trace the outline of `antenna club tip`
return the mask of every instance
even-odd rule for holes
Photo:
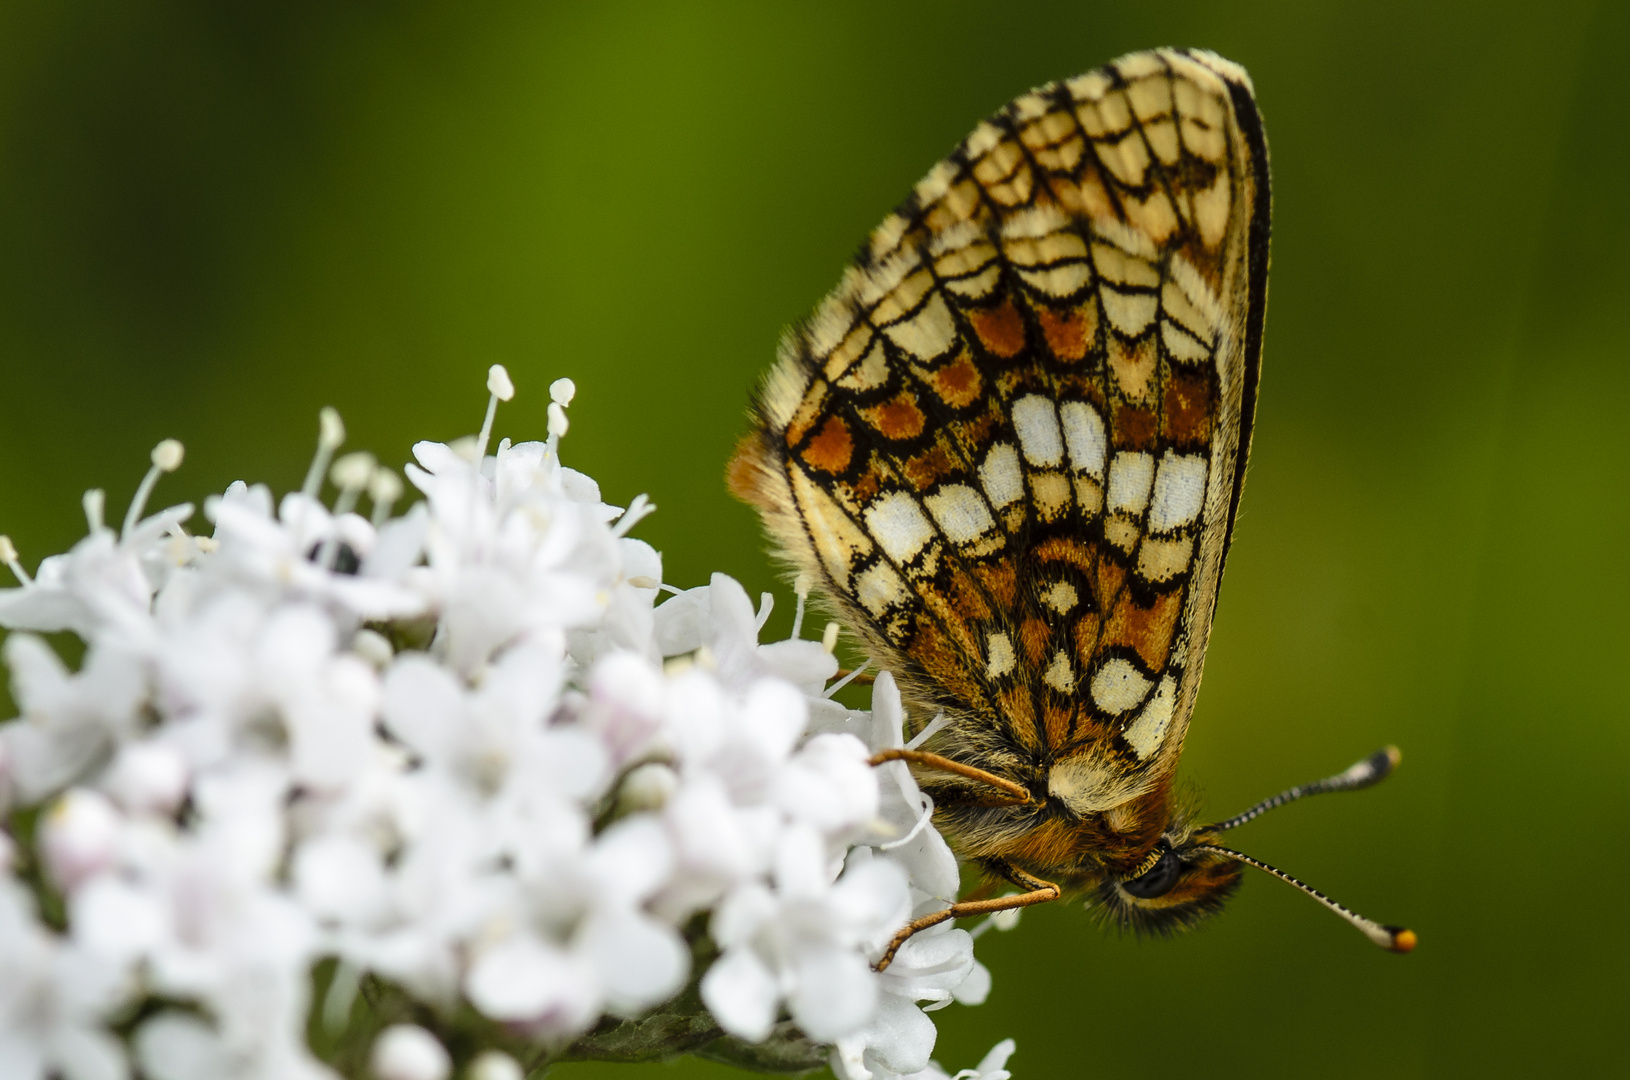
[[[1402,954],[1410,953],[1414,950],[1418,942],[1417,934],[1410,929],[1398,927],[1385,927],[1391,936],[1390,951]]]

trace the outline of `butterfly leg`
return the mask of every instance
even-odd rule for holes
[[[882,956],[873,967],[880,972],[889,966],[900,947],[916,933],[948,920],[1027,907],[1056,900],[1062,895],[1058,885],[1038,878],[1004,862],[992,861],[989,868],[1028,891],[1019,894],[984,900],[959,902],[939,911],[915,919],[895,934]]]
[[[901,748],[880,750],[868,760],[874,767],[890,761],[903,761],[950,773],[983,783],[1003,793],[1006,798],[987,805],[1025,805],[1033,801],[1028,790],[1016,783],[979,768],[930,752]]]

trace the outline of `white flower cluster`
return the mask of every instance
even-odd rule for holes
[[[651,506],[608,507],[593,480],[558,463],[572,385],[553,385],[548,440],[486,449],[493,411],[478,439],[417,445],[406,475],[424,499],[392,517],[402,482],[362,454],[331,460],[344,431],[329,411],[306,488],[275,502],[268,488],[237,483],[204,505],[213,536],[189,535],[190,504],[142,516],[156,480],[180,464],[180,444],[162,443],[120,531],[104,525],[101,492],[86,494],[89,536],[29,576],[4,537],[0,555],[23,583],[0,594],[5,656],[21,716],[0,728],[0,812],[46,804],[28,846],[0,833],[0,1077],[123,1080],[135,1067],[152,1080],[333,1078],[305,1043],[314,963],[331,956],[340,964],[318,1013],[333,1026],[348,1022],[364,973],[383,978],[445,1015],[462,1002],[543,1047],[563,1047],[607,1017],[632,1017],[663,1003],[699,975],[701,1000],[726,1034],[761,1041],[784,1015],[831,1052],[840,1078],[945,1077],[929,1059],[936,1031],[923,1006],[981,1002],[990,987],[968,932],[943,924],[910,940],[881,975],[870,964],[900,925],[955,898],[958,868],[905,766],[869,767],[872,752],[901,743],[902,705],[889,675],[878,676],[869,714],[831,701],[832,640],[759,643],[770,597],[757,608],[730,577],[682,593],[662,584],[659,553],[626,533]],[[436,1080],[452,1063],[428,1031],[395,1026],[376,1043],[372,1069],[387,1080]],[[77,672],[31,632],[72,631],[86,644]],[[1004,1080],[1009,1041],[964,1077]],[[484,1054],[469,1075],[519,1076],[511,1058]],[[493,406],[513,392],[502,368],[493,369]],[[39,912],[45,895],[62,899],[56,929]],[[326,472],[340,492],[330,506],[317,497]],[[692,957],[717,955],[705,972],[691,972]]]

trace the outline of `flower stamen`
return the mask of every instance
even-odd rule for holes
[[[0,534],[0,563],[4,563],[11,571],[24,588],[32,587],[33,583],[32,578],[23,567],[19,559],[19,553],[8,535]]]
[[[333,407],[325,406],[319,414],[320,425],[318,447],[301,488],[303,496],[309,499],[316,499],[320,489],[323,477],[336,449],[345,442],[346,434],[343,422],[338,412]]]
[[[82,507],[85,514],[89,533],[94,534],[105,528],[104,512],[105,508],[105,492],[101,489],[89,489],[82,495]]]
[[[368,481],[368,494],[372,504],[371,524],[377,529],[383,526],[389,519],[394,503],[403,493],[403,483],[399,475],[393,470],[383,467],[377,467]]]
[[[140,484],[128,508],[122,527],[121,538],[127,539],[140,521],[148,500],[159,478],[163,474],[175,471],[181,465],[184,455],[184,449],[181,443],[174,439],[165,439],[156,445],[150,455],[151,465]]]
[[[484,419],[477,442],[476,463],[482,461],[491,436],[497,406],[500,401],[507,402],[513,398],[515,391],[514,385],[505,367],[501,364],[494,364],[489,369],[486,384],[490,394]]]
[[[802,626],[811,585],[809,573],[801,572],[795,581],[794,588],[796,599],[796,605],[793,625],[790,635],[791,641],[800,639]]]

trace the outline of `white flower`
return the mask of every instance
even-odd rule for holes
[[[71,1080],[122,1080],[130,1074],[119,1042],[102,1025],[123,1002],[132,984],[123,968],[56,938],[35,920],[30,900],[19,887],[8,881],[0,883],[0,979],[0,1075],[10,1080],[41,1080],[59,1074]]]
[[[266,609],[251,596],[239,593],[214,597],[183,616],[167,619],[157,660],[160,692],[176,722],[164,733],[195,768],[208,769],[237,754],[284,755],[294,781],[325,789],[340,787],[365,765],[374,736],[372,730],[380,694],[378,674],[364,660],[339,648],[339,630],[320,606],[298,601]]]
[[[756,1042],[768,1034],[780,1004],[785,1001],[798,1025],[814,1039],[825,1041],[844,1036],[865,1024],[877,1005],[878,985],[867,958],[904,920],[907,898],[905,877],[896,866],[882,860],[863,860],[837,876],[819,834],[805,825],[786,829],[775,854],[774,888],[755,883],[739,886],[720,903],[712,921],[712,934],[725,951],[702,981],[702,997],[726,1031]]]
[[[489,471],[484,461],[479,468],[445,445],[419,442],[413,449],[420,466],[407,466],[408,479],[425,494],[432,519],[426,546],[430,573],[424,580],[431,601],[438,608],[446,655],[453,670],[472,674],[502,646],[534,630],[585,627],[601,615],[607,599],[601,593],[615,581],[616,545],[608,530],[595,528],[616,512],[599,503],[597,485],[577,483],[540,442],[501,448]]]
[[[108,751],[110,744],[133,729],[147,686],[139,659],[118,644],[96,644],[89,650],[80,671],[70,674],[50,646],[30,633],[12,633],[4,643],[4,657],[12,673],[12,691],[23,711],[19,722],[0,728],[0,743],[11,782],[22,801],[30,804],[77,780]]]
[[[153,595],[167,569],[193,552],[189,544],[175,550],[170,544],[171,530],[194,515],[191,503],[168,508],[139,523],[122,538],[96,521],[88,535],[66,554],[44,559],[32,583],[17,589],[0,590],[0,626],[46,632],[69,630],[87,638],[100,632],[140,636],[148,625]]]
[[[838,668],[837,660],[819,642],[794,640],[760,645],[757,637],[774,603],[767,593],[756,613],[741,585],[727,575],[715,573],[710,585],[686,591],[656,608],[653,633],[663,656],[682,655],[706,646],[711,653],[715,669],[727,684],[743,686],[764,675],[773,675],[794,684],[807,694],[818,695]]]
[[[210,562],[212,573],[263,595],[305,599],[329,604],[353,617],[376,619],[413,616],[424,610],[424,598],[393,578],[416,560],[423,545],[424,519],[411,515],[379,532],[368,522],[356,514],[333,515],[322,503],[299,492],[285,496],[274,515],[271,492],[261,484],[251,487],[237,481],[222,495],[205,500],[205,515],[216,524],[214,539],[217,547]],[[342,556],[359,563],[355,572],[345,572]]]

